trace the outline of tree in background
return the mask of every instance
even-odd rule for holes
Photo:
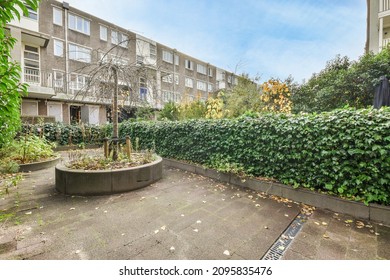
[[[262,90],[260,98],[263,103],[261,110],[267,112],[272,112],[289,113],[291,112],[292,104],[290,98],[291,95],[288,87],[287,83],[282,82],[278,79],[271,79],[262,84]]]
[[[348,57],[344,57],[336,56],[336,58],[327,62],[326,67],[319,73],[314,75],[304,84],[290,88],[292,94],[293,110],[294,113],[303,112],[318,112],[329,111],[347,106],[358,108],[370,106],[373,104],[374,91],[379,82],[379,77],[385,75],[390,76],[390,48],[385,48],[378,54],[369,53],[362,56],[355,62],[351,62]]]
[[[20,82],[21,74],[21,68],[11,57],[11,50],[13,49],[16,39],[12,38],[5,30],[6,24],[15,19],[20,19],[21,16],[20,9],[24,15],[28,15],[26,4],[30,6],[33,10],[37,10],[39,0],[27,0],[23,1],[19,0],[0,1],[0,147],[11,140],[12,140],[20,126],[20,107],[21,97],[23,94],[27,94],[27,85]]]

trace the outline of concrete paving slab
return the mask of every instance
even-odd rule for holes
[[[294,202],[261,196],[255,191],[217,181],[186,171],[165,167],[162,179],[146,188],[126,193],[112,195],[87,197],[81,196],[67,196],[57,193],[54,188],[54,168],[28,173],[18,187],[10,190],[11,194],[0,199],[0,208],[16,214],[16,218],[0,225],[0,243],[12,244],[0,252],[0,259],[33,259],[54,260],[76,259],[256,259],[260,260],[296,217],[300,210],[300,205]],[[283,259],[389,259],[390,229],[385,226],[364,221],[364,228],[358,228],[358,220],[349,216],[337,215],[333,212],[317,209],[304,225],[284,255]]]

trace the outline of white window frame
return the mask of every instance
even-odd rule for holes
[[[193,70],[194,63],[190,60],[186,59],[185,62],[185,68],[191,70]]]
[[[206,91],[207,86],[206,82],[202,81],[197,81],[197,89],[202,91]]]
[[[61,57],[65,56],[64,55],[64,42],[62,40],[54,39],[53,42],[53,50],[54,56]]]
[[[176,65],[178,66],[179,64],[179,56],[175,54],[174,56],[175,64]]]
[[[53,24],[60,26],[63,26],[63,14],[62,9],[56,8],[58,7],[53,7]],[[61,18],[58,18],[59,17]]]
[[[193,79],[191,78],[186,77],[185,80],[185,86],[191,88],[193,88]]]
[[[108,39],[108,28],[106,26],[100,25],[99,32],[100,30],[100,40],[107,41]]]
[[[150,57],[152,59],[156,59],[157,57],[157,46],[153,44],[151,44],[149,45]]]
[[[77,45],[73,43],[69,43],[69,59],[72,60],[88,63],[91,63],[92,56],[92,52],[91,49],[83,46]],[[75,48],[75,50],[72,50],[72,48]]]
[[[68,15],[68,28],[75,31],[88,35],[90,35],[90,22],[89,20],[77,15],[70,13]],[[78,22],[81,22],[81,26],[79,26]],[[74,19],[74,23],[73,21],[72,19]]]
[[[88,82],[88,78],[90,78],[86,75],[81,74],[77,73],[71,73],[70,78],[69,88],[73,90],[80,90],[84,88],[87,84]],[[74,76],[76,81],[74,82],[73,83],[72,79]]]
[[[213,69],[209,67],[208,70],[208,75],[209,77],[213,77]]]
[[[112,44],[120,46],[124,48],[128,48],[128,37],[129,39],[128,35],[127,35],[115,30],[111,30],[111,42]]]
[[[38,21],[39,17],[38,19],[38,8],[37,11],[35,11],[28,5],[24,2],[24,6],[25,4],[27,11],[28,9],[28,15],[24,15],[23,13],[23,16],[31,20]]]
[[[54,88],[56,88],[63,89],[64,85],[64,79],[65,73],[62,71],[54,70],[53,73],[53,84]],[[57,75],[61,76],[61,78],[58,78]]]
[[[163,61],[167,62],[168,63],[173,64],[173,53],[169,51],[163,50],[162,57],[163,57]]]
[[[206,75],[207,73],[207,68],[206,66],[201,64],[197,64],[197,71],[198,73]]]
[[[213,88],[215,88],[212,86],[214,85],[209,83],[208,86],[208,92],[213,92]]]

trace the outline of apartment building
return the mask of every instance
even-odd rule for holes
[[[371,52],[378,53],[382,48],[390,43],[390,0],[367,0],[367,31],[366,48],[366,52]]]
[[[68,3],[51,0],[42,0],[37,12],[30,9],[29,17],[22,17],[20,21],[14,21],[7,25],[11,35],[18,40],[12,52],[12,57],[21,64],[23,82],[29,84],[28,96],[23,98],[21,109],[22,116],[36,117],[40,116],[53,118],[57,121],[65,123],[80,122],[92,124],[103,124],[110,121],[111,116],[114,67],[119,86],[119,102],[123,111],[130,111],[137,107],[147,105],[160,110],[168,102],[185,102],[198,99],[205,100],[215,91],[231,87],[237,83],[236,75],[174,49],[72,7]]]

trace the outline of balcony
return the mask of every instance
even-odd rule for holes
[[[53,74],[36,69],[32,68],[25,68],[24,70],[23,81],[29,85],[28,90],[28,97],[43,98],[49,98],[55,95],[55,83],[53,83]]]
[[[387,11],[389,11],[390,9],[390,0],[380,0],[379,3],[379,12],[381,13]]]

